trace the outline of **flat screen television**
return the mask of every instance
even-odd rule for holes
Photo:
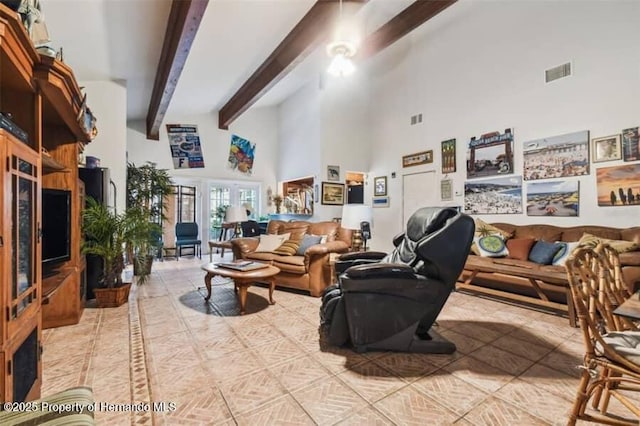
[[[44,268],[70,259],[70,235],[71,201],[71,192],[64,190],[42,188],[42,193],[42,263]]]

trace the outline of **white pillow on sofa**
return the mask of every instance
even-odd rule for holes
[[[552,261],[552,265],[557,265],[564,266],[567,259],[578,246],[581,243],[577,242],[568,242],[556,241],[555,244],[562,246],[555,255]]]
[[[503,236],[497,233],[492,235],[482,236],[478,236],[473,239],[475,243],[480,256],[485,257],[503,257],[508,255],[509,253],[504,240]]]
[[[255,251],[258,252],[271,252],[281,246],[285,241],[289,239],[290,233],[284,234],[264,234],[259,236],[260,240],[259,244]]]

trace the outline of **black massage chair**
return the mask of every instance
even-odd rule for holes
[[[437,336],[430,335],[429,331],[452,291],[466,261],[475,231],[474,219],[451,208],[420,208],[410,218],[405,232],[394,238],[395,249],[387,255],[377,252],[349,253],[340,257],[336,263],[336,270],[339,274],[338,283],[327,288],[324,293],[320,310],[321,328],[330,345],[342,346],[350,342],[357,352],[372,350],[431,353],[453,353],[456,345]]]

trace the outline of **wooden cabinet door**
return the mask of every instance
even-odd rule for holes
[[[27,318],[36,314],[40,305],[41,268],[40,239],[40,221],[41,217],[40,196],[40,157],[35,151],[13,138],[9,138],[6,147],[6,157],[4,179],[4,233],[5,254],[9,261],[2,264],[7,266],[7,273],[3,273],[6,280],[4,288],[6,292],[2,315],[7,323],[7,339],[12,339],[22,326],[21,318]]]

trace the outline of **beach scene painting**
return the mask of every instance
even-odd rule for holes
[[[527,216],[538,216],[575,217],[579,215],[579,181],[556,181],[554,182],[532,183],[527,183]]]
[[[525,142],[523,146],[524,160],[524,170],[523,174],[525,180],[532,180],[587,175],[589,174],[589,133],[587,130]]]
[[[597,186],[598,206],[617,206],[640,205],[640,164],[626,165],[602,168],[598,168],[596,172]]]
[[[517,214],[522,213],[522,176],[505,177],[479,180],[469,181],[465,182],[465,194],[464,203],[465,213],[470,214]]]

